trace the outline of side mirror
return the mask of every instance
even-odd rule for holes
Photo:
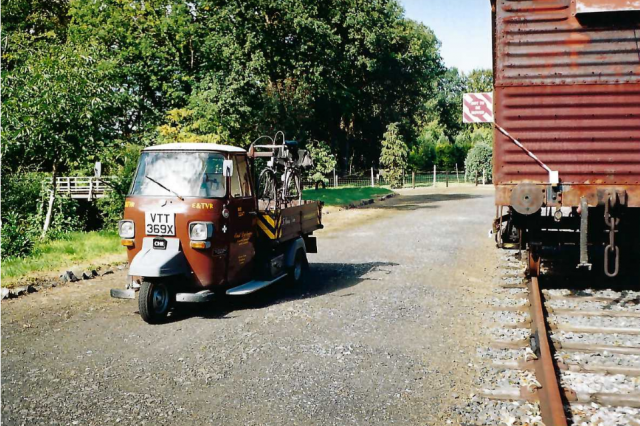
[[[223,175],[224,177],[228,177],[233,176],[233,160],[224,160],[223,163]]]

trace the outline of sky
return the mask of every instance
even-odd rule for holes
[[[406,17],[423,23],[432,29],[442,44],[441,54],[447,67],[456,67],[464,72],[468,72],[476,68],[485,68],[490,69],[492,65],[490,0],[400,0],[406,11]]]

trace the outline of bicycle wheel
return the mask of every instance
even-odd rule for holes
[[[292,201],[296,200],[300,201],[302,196],[301,180],[299,175],[297,171],[289,171],[286,178],[285,182],[284,191],[284,197],[286,201]]]
[[[269,200],[275,200],[277,192],[277,182],[275,173],[271,168],[266,168],[260,173],[258,181],[259,185],[259,190],[258,194],[260,199]]]

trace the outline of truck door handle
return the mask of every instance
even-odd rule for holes
[[[251,211],[247,213],[252,216],[257,216],[257,212],[255,211]]]

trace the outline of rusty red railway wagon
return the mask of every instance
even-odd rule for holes
[[[617,275],[621,262],[640,263],[640,0],[491,0],[493,20],[493,48],[495,129],[494,138],[494,182],[496,190],[497,217],[494,228],[499,246],[525,246],[529,248],[531,273],[539,273],[540,257],[556,252],[547,249],[567,247],[574,252],[577,266],[590,269],[597,264],[610,276]]]

